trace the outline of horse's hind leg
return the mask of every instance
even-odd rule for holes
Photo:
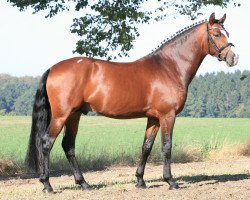
[[[50,184],[49,179],[49,160],[50,152],[56,139],[58,135],[62,129],[67,118],[67,116],[63,116],[65,117],[52,118],[46,134],[42,137],[42,143],[43,155],[43,159],[39,162],[41,162],[41,174],[39,180],[43,183],[44,187],[43,191],[47,193],[53,192],[53,190]]]
[[[71,170],[72,170],[74,175],[76,184],[79,184],[82,188],[83,189],[89,189],[90,187],[86,182],[82,175],[82,174],[79,169],[77,161],[75,155],[75,140],[78,129],[79,122],[81,114],[81,112],[75,112],[77,113],[73,113],[68,119],[66,123],[65,132],[64,137],[62,141],[62,146],[64,150],[66,156],[69,162]]]
[[[154,118],[148,118],[147,126],[144,140],[142,148],[142,154],[140,162],[138,167],[136,171],[137,182],[136,187],[143,188],[147,187],[146,186],[146,185],[143,178],[145,167],[148,157],[150,154],[155,138],[159,129],[159,120]]]

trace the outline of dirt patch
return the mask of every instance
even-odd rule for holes
[[[181,164],[172,164],[172,171],[174,176],[177,180],[181,188],[178,190],[169,190],[167,184],[162,181],[162,165],[154,165],[150,164],[146,166],[145,178],[148,189],[139,189],[135,188],[135,173],[136,167],[130,167],[124,166],[112,167],[103,171],[85,173],[85,178],[94,188],[89,191],[83,191],[74,185],[73,176],[63,175],[56,177],[51,177],[51,183],[55,190],[55,194],[44,194],[42,191],[42,186],[37,179],[31,178],[0,178],[0,199],[51,199],[55,200],[70,199],[109,199],[107,200],[116,199],[158,199],[208,199],[248,199],[250,195],[250,157],[230,157],[225,160],[200,162]]]

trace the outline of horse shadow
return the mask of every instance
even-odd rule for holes
[[[243,180],[250,179],[250,174],[248,173],[243,173],[239,174],[230,174],[212,175],[205,175],[199,174],[201,175],[184,176],[180,176],[175,179],[181,187],[179,188],[182,189],[187,188],[187,186],[181,186],[184,185],[185,183],[189,184],[193,184],[202,182],[206,182],[202,184],[204,185],[208,185],[226,182],[231,181],[239,181]],[[148,182],[156,182],[163,181],[163,179],[150,179],[152,180],[148,180]],[[148,188],[162,187],[164,184],[159,184],[157,185],[153,185]]]
[[[207,185],[221,183],[231,181],[239,181],[243,180],[250,179],[250,174],[248,173],[243,173],[239,174],[230,174],[210,175],[206,175],[202,174],[198,175],[192,175],[180,176],[175,178],[175,179],[178,183],[179,181],[180,189],[184,189],[187,188],[186,184],[193,184],[201,182],[204,182],[203,185]],[[38,175],[34,173],[31,173],[27,174],[12,176],[0,176],[0,181],[4,180],[8,180],[18,178],[23,179],[38,178]],[[155,188],[167,185],[164,183],[162,178],[155,178],[153,179],[145,179],[146,183],[152,183],[146,188]],[[112,186],[117,184],[117,182],[108,182],[108,181],[104,183],[93,184],[91,185],[92,189],[98,190],[104,188]],[[60,186],[58,192],[66,190],[81,190],[80,186],[76,185],[68,185],[66,186]],[[59,177],[65,175],[71,175],[73,174],[68,171],[59,171],[55,172],[51,172],[51,177]],[[119,182],[120,185],[129,184],[136,184],[136,183],[135,179],[130,181],[124,181]],[[158,183],[161,182],[163,183]]]
[[[186,176],[181,176],[177,178],[177,180],[182,181],[189,183],[197,183],[205,181],[215,181],[207,184],[214,184],[222,182],[234,181],[238,181],[248,179],[250,178],[250,174],[248,173],[243,173],[241,174],[230,174],[212,175],[204,175]]]
[[[186,184],[192,184],[202,182],[206,182],[202,185],[207,185],[214,184],[231,181],[239,181],[243,180],[250,179],[250,174],[244,173],[242,174],[232,174],[212,175],[205,175],[185,176],[180,176],[176,178],[176,181],[180,182],[179,185],[180,185],[180,189],[184,189],[187,188]],[[161,187],[166,185],[162,178],[157,178],[153,179],[145,179],[146,183],[150,183],[150,186],[147,187],[148,189]],[[110,187],[117,184],[118,183],[110,182],[107,182],[103,183],[95,184],[91,185],[92,189],[98,190],[104,188]],[[70,190],[74,189],[78,190],[82,189],[78,186],[73,185],[71,186],[65,186],[60,188],[60,191],[66,190]],[[127,184],[136,184],[136,180],[130,180],[132,181],[119,182],[120,185]],[[163,183],[158,183],[161,182]]]
[[[243,180],[250,179],[250,174],[248,173],[244,173],[242,174],[229,174],[211,175],[203,175],[203,174],[192,176],[180,176],[175,179],[178,183],[180,185],[180,189],[184,189],[188,187],[183,185],[187,184],[193,184],[203,182],[205,182],[201,185],[211,185],[215,184],[220,183],[231,181],[239,181]],[[155,188],[160,187],[165,185],[162,178],[157,178],[159,179],[149,179],[145,181],[151,183],[157,182],[157,184],[153,184],[147,188]],[[162,184],[159,184],[159,182],[162,182]]]

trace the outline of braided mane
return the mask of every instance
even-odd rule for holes
[[[178,31],[177,32],[161,42],[161,44],[157,46],[153,51],[152,49],[152,53],[153,53],[161,49],[166,45],[170,43],[174,40],[188,32],[195,28],[201,24],[207,21],[208,20],[203,20],[198,22],[197,22],[180,30]]]

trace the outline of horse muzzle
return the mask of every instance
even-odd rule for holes
[[[231,47],[231,48],[227,54],[226,58],[225,60],[228,66],[231,67],[232,67],[238,64],[239,56],[236,52],[235,52],[233,47]]]

